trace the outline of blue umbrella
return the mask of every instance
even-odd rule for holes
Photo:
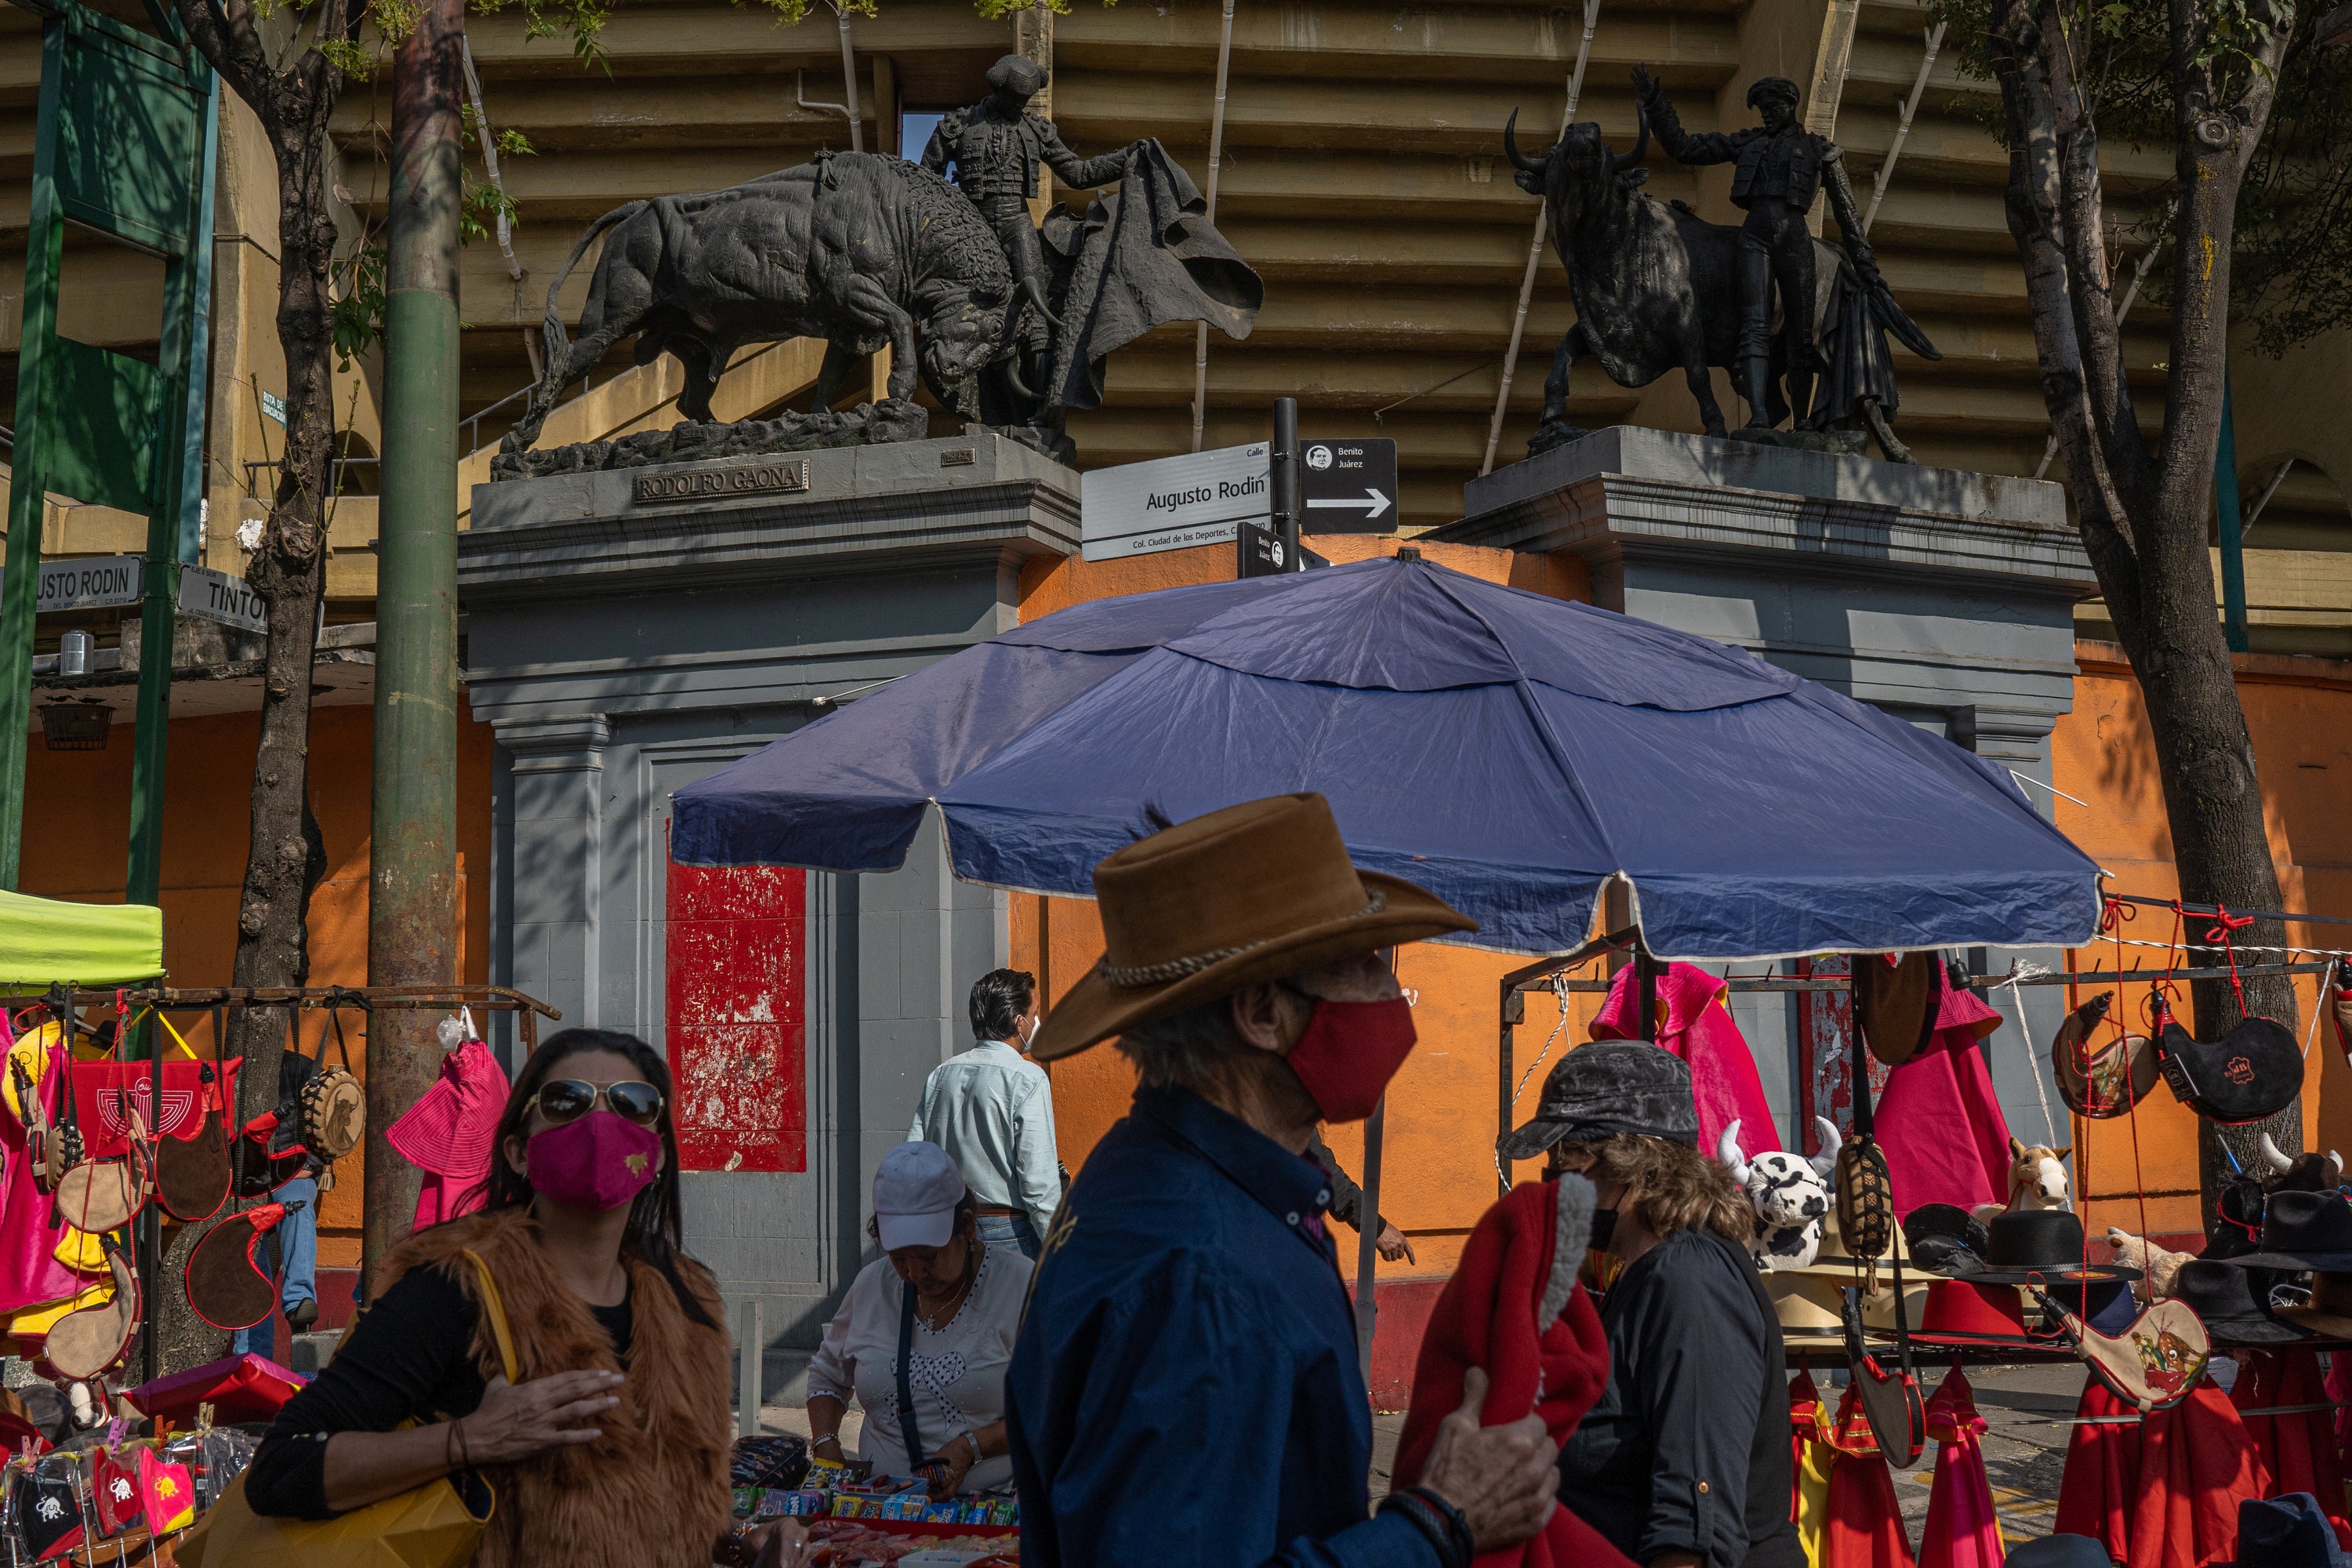
[[[1425,886],[1482,922],[1475,946],[1558,952],[1586,939],[1605,883],[1624,878],[1649,949],[1661,956],[1724,959],[1971,945],[2074,945],[2090,938],[2100,909],[2096,866],[2034,811],[2005,771],[1910,725],[1723,645],[1610,612],[1493,584],[1412,557],[1097,601],[1059,612],[907,676],[677,793],[673,857],[698,865],[784,864],[854,872],[898,868],[930,803],[942,809],[953,869],[970,881],[1087,897],[1097,861],[1161,823],[1284,791],[1320,791],[1360,864]]]

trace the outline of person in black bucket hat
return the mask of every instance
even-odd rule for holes
[[[1572,1050],[1549,1072],[1535,1119],[1498,1139],[1497,1155],[1509,1161],[1545,1157],[1546,1179],[1578,1171],[1593,1182],[1597,1205],[1591,1246],[1616,1273],[1601,1307],[1612,1360],[1607,1388],[1559,1454],[1559,1501],[1638,1563],[1684,1552],[1704,1568],[1802,1568],[1805,1559],[1789,1516],[1791,1479],[1786,1353],[1778,1320],[1748,1251],[1755,1211],[1724,1166],[1702,1152],[1689,1068],[1681,1058],[1646,1041],[1596,1041]]]

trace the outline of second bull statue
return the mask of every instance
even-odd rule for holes
[[[1843,248],[1813,239],[1811,333],[1794,351],[1813,363],[1790,376],[1790,338],[1784,321],[1772,333],[1762,374],[1742,363],[1741,227],[1708,223],[1679,200],[1664,204],[1642,192],[1651,127],[1646,110],[1637,110],[1639,130],[1633,152],[1614,154],[1596,122],[1572,123],[1541,158],[1527,156],[1516,141],[1516,110],[1504,132],[1505,149],[1522,189],[1548,200],[1552,244],[1568,276],[1578,319],[1557,349],[1531,456],[1583,435],[1567,417],[1568,374],[1577,357],[1591,356],[1620,386],[1640,388],[1677,369],[1685,374],[1707,435],[1728,434],[1709,375],[1711,366],[1741,372],[1741,389],[1752,401],[1747,437],[1857,453],[1867,433],[1892,461],[1914,460],[1891,426],[1898,401],[1886,334],[1927,359],[1941,356],[1870,267],[1867,278]],[[1790,386],[1804,388],[1809,406],[1790,410]],[[1772,429],[1794,412],[1795,435]]]

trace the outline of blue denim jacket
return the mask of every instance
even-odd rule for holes
[[[1331,1194],[1317,1167],[1188,1090],[1144,1089],[1084,1164],[1047,1237],[1007,1378],[1009,1438],[1022,1506],[1023,1560],[1033,1568],[1128,1568],[1146,1563],[1186,1563],[1189,1568],[1434,1568],[1436,1550],[1405,1518],[1369,1518],[1370,1404],[1358,1363],[1349,1304],[1319,1219]]]

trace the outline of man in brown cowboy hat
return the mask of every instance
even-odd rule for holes
[[[1473,1554],[1518,1543],[1542,1529],[1554,1505],[1556,1450],[1537,1418],[1481,1429],[1485,1373],[1475,1371],[1420,1479],[1368,1519],[1369,1412],[1349,1306],[1322,1216],[1332,1197],[1327,1174],[1303,1152],[1318,1121],[1365,1119],[1414,1042],[1411,1011],[1382,950],[1476,926],[1412,884],[1354,868],[1324,798],[1296,794],[1235,805],[1169,828],[1106,858],[1094,872],[1107,952],[1054,1009],[1033,1049],[1049,1061],[1112,1037],[1139,1072],[1132,1113],[1108,1132],[1081,1170],[1048,1235],[1006,1382],[1010,1436],[1030,1568],[1108,1568],[1141,1563],[1466,1568]]]

